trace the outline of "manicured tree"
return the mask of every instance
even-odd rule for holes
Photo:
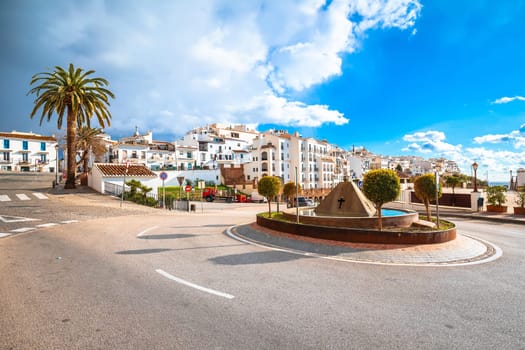
[[[298,191],[301,191],[301,188],[299,183],[298,186],[298,190],[297,192],[295,183],[291,181],[291,182],[286,183],[283,188],[283,193],[286,198],[288,203],[292,200],[290,199],[295,196]]]
[[[464,176],[457,174],[453,174],[453,175],[446,177],[445,182],[446,185],[451,187],[453,192],[453,205],[455,205],[455,187],[459,186],[464,180]]]
[[[110,125],[109,98],[114,98],[113,93],[104,87],[109,85],[108,81],[102,78],[90,77],[94,70],[85,71],[70,64],[67,70],[58,66],[51,72],[44,72],[36,74],[32,77],[30,85],[38,84],[27,93],[36,95],[34,106],[29,118],[34,117],[38,110],[42,109],[40,124],[46,119],[50,121],[54,113],[58,114],[57,127],[61,129],[63,122],[64,114],[66,115],[67,137],[67,177],[65,188],[69,189],[75,188],[76,154],[76,145],[77,127],[84,125],[90,126],[90,120],[95,114],[99,124],[103,128]]]
[[[422,201],[425,206],[426,210],[427,220],[431,221],[430,205],[430,201],[436,198],[436,183],[434,174],[426,174],[417,177],[414,182],[414,189],[416,197]],[[441,187],[440,185],[438,196],[441,197]]]
[[[281,182],[280,178],[273,176],[263,176],[259,181],[257,187],[258,193],[265,197],[267,199],[269,208],[269,216],[271,219],[271,201],[275,196],[279,194],[281,187]]]
[[[372,170],[365,174],[363,182],[363,192],[368,199],[374,203],[378,214],[378,226],[379,230],[382,230],[382,217],[381,210],[383,205],[396,199],[399,195],[401,189],[400,184],[400,180],[395,171],[387,169],[378,169],[376,170]]]

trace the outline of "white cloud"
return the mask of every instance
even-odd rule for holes
[[[411,142],[430,141],[442,141],[446,138],[444,133],[439,131],[428,131],[424,132],[417,132],[412,134],[408,134],[403,137],[404,142],[405,141]]]
[[[179,134],[196,125],[227,120],[233,123],[273,123],[298,126],[319,126],[326,123],[345,124],[349,119],[340,112],[322,104],[312,105],[289,97],[296,91],[307,89],[342,74],[343,56],[359,48],[366,35],[366,30],[381,28],[397,28],[403,30],[413,27],[422,7],[418,0],[347,0],[328,2],[324,0],[295,1],[287,0],[265,2],[212,0],[161,2],[154,5],[136,0],[125,2],[107,2],[100,0],[89,2],[59,0],[53,5],[62,10],[61,22],[51,15],[44,16],[46,31],[35,32],[39,41],[52,42],[55,59],[72,61],[83,67],[92,68],[109,80],[117,98],[112,104],[113,128],[116,133],[128,131],[131,125],[157,132]]]
[[[417,132],[412,134],[408,134],[403,137],[403,141],[413,142],[401,150],[405,151],[416,152],[427,154],[433,153],[451,158],[457,158],[461,153],[462,149],[462,145],[454,145],[444,142],[446,138],[445,134],[440,131],[428,131],[424,132]]]
[[[417,132],[412,134],[408,134],[403,137],[403,141],[411,142],[402,150],[413,153],[422,153],[429,157],[440,157],[442,156],[455,161],[465,174],[470,174],[471,169],[471,165],[475,160],[480,166],[478,173],[481,179],[488,174],[491,181],[504,181],[508,179],[509,170],[514,170],[520,167],[525,167],[525,151],[499,150],[494,150],[484,147],[464,147],[461,145],[456,145],[445,142],[446,136],[444,132],[431,130],[433,131]],[[496,142],[509,135],[486,135],[486,136],[475,138],[475,142],[479,141],[490,142]],[[525,124],[520,127],[521,132],[525,131]],[[522,147],[525,147],[525,142],[521,136]]]
[[[518,130],[514,130],[506,134],[490,134],[477,137],[474,138],[474,142],[478,144],[489,143],[495,144],[502,143],[508,143],[513,144],[516,149],[525,148],[525,124],[522,124]]]
[[[523,101],[525,101],[525,97],[521,96],[516,96],[512,97],[502,97],[495,100],[490,103],[493,104],[504,104],[509,103],[516,100]]]

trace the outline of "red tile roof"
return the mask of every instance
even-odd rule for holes
[[[99,164],[95,163],[94,165],[102,172],[103,176],[120,176],[147,177],[156,177],[157,175],[147,167],[143,165],[130,165],[126,174],[126,164]]]

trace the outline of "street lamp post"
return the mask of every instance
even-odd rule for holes
[[[55,146],[56,155],[56,159],[55,176],[55,185],[58,185],[58,158],[59,152],[58,154],[59,149],[59,145],[57,143]]]
[[[478,192],[477,187],[477,173],[478,165],[475,161],[472,165],[472,168],[474,172],[474,188],[473,192]]]

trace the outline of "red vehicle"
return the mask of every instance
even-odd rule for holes
[[[202,196],[207,202],[211,202],[215,200],[215,198],[217,195],[217,189],[207,187],[203,189]]]

